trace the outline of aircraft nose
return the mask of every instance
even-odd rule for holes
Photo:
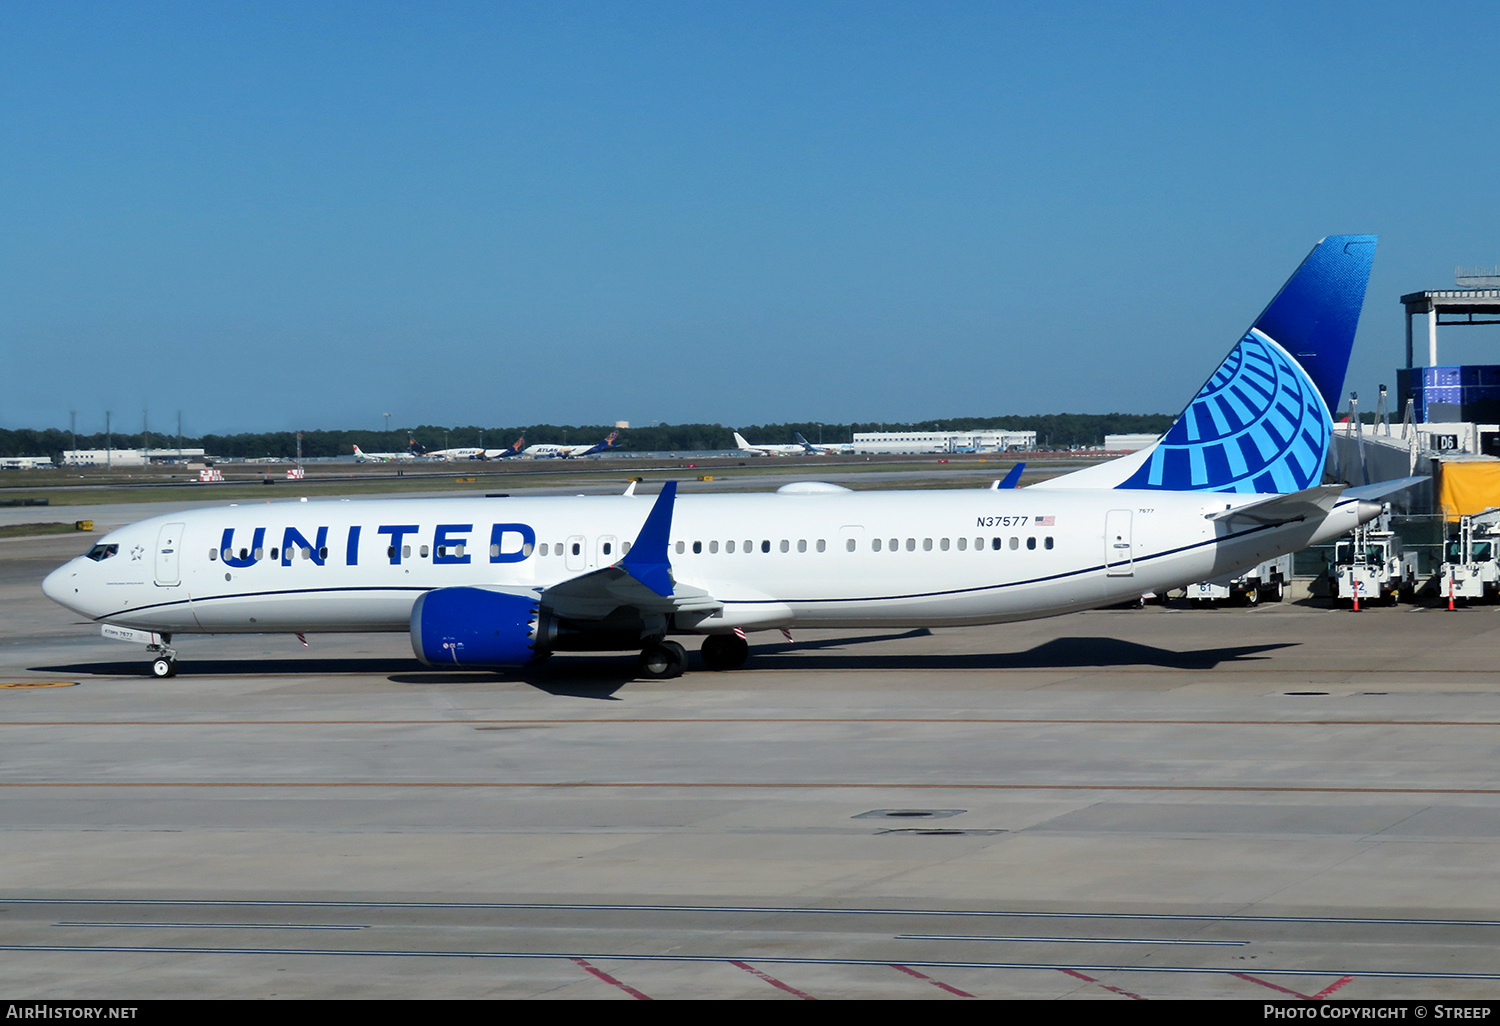
[[[71,561],[52,572],[42,581],[42,590],[49,599],[71,609],[76,608],[77,592],[77,569]]]

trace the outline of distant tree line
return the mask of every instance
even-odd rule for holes
[[[1033,416],[940,419],[910,423],[893,422],[835,423],[804,422],[733,427],[703,424],[641,426],[622,431],[619,446],[626,451],[722,450],[735,448],[731,432],[737,430],[754,444],[789,444],[797,432],[813,442],[838,443],[851,441],[853,433],[962,431],[984,429],[1036,431],[1039,446],[1053,448],[1101,445],[1106,434],[1165,432],[1174,418],[1165,414],[1064,414]],[[368,452],[404,451],[412,439],[427,450],[456,447],[504,448],[524,434],[526,444],[591,444],[603,440],[614,428],[610,425],[539,425],[497,428],[424,426],[387,432],[358,430],[303,432],[301,452],[306,457],[348,456],[356,445]],[[293,457],[298,453],[296,431],[182,437],[183,448],[201,448],[211,456],[238,458]],[[0,429],[0,456],[51,456],[60,463],[62,451],[75,447],[67,430]],[[77,449],[138,449],[143,447],[143,434],[79,434],[75,437]],[[179,445],[176,435],[152,432],[145,442],[152,448],[170,449]]]

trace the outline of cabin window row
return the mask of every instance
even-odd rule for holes
[[[948,538],[905,538],[877,538],[870,539],[870,551],[918,551],[949,551],[955,547],[959,551],[969,551],[971,539],[962,536],[955,541]],[[1010,549],[1053,550],[1055,543],[1053,536],[997,537],[973,537],[972,542],[973,551]],[[773,541],[764,539],[756,543],[753,539],[746,539],[741,547],[735,540],[723,542],[722,549],[725,553],[754,552],[769,553],[773,551]],[[682,555],[690,550],[694,554],[718,554],[721,550],[721,542],[714,541],[677,541],[674,546],[676,554]],[[795,551],[802,553],[810,551],[827,552],[826,539],[815,540],[799,539],[795,541]],[[792,552],[794,543],[788,539],[782,539],[774,545],[782,553]],[[848,538],[845,542],[846,552],[858,551],[858,539]]]
[[[253,557],[256,562],[264,558],[267,550],[262,547],[253,548],[239,548],[237,555],[237,559],[244,560]],[[214,548],[209,550],[208,559],[213,562],[221,557],[227,560],[236,556],[235,550]],[[313,550],[307,546],[288,550],[288,558],[300,558],[306,560],[313,558]],[[281,559],[281,551],[279,547],[271,547],[268,552],[271,560]],[[329,553],[328,547],[324,546],[317,550],[319,560],[326,560]]]

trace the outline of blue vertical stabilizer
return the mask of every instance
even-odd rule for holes
[[[1325,237],[1310,253],[1162,439],[1117,486],[1121,488],[1288,494],[1320,482],[1332,434],[1332,416],[1342,388],[1375,249],[1375,235]]]

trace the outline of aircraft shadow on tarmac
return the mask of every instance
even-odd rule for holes
[[[1149,667],[1182,670],[1209,670],[1222,665],[1267,660],[1270,652],[1298,646],[1294,642],[1219,647],[1177,651],[1109,637],[1057,638],[1020,652],[913,652],[891,653],[845,651],[859,646],[930,636],[927,629],[906,632],[753,646],[749,668],[785,670],[1044,670],[1048,669]],[[185,677],[281,675],[378,675],[398,684],[425,685],[482,684],[504,682],[524,683],[553,695],[609,699],[621,688],[637,679],[632,658],[615,655],[568,655],[535,667],[514,671],[432,670],[413,658],[192,659],[183,663]],[[144,669],[142,661],[108,661],[30,667],[30,672],[75,676],[141,676]]]
[[[889,654],[844,653],[804,654],[806,649],[840,647],[848,643],[839,639],[803,644],[780,644],[752,650],[752,666],[757,657],[767,659],[762,668],[789,669],[885,669],[936,670],[972,669],[1019,670],[1071,668],[1120,668],[1137,666],[1186,670],[1209,670],[1224,664],[1267,659],[1266,653],[1298,645],[1294,642],[1222,647],[1177,651],[1109,637],[1056,638],[1021,652],[974,652],[970,653],[912,652]]]

